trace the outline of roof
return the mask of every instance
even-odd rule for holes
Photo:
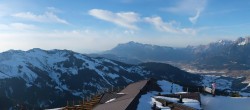
[[[124,110],[128,108],[128,107],[136,97],[136,96],[140,94],[140,90],[143,89],[149,80],[141,80],[143,81],[136,82],[129,85],[121,91],[119,92],[124,93],[123,96],[119,95],[121,97],[116,97],[116,99],[108,103],[104,103],[96,106],[94,109],[95,110]],[[115,98],[113,97],[109,99]],[[107,98],[104,100],[108,100]]]

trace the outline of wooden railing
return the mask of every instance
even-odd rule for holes
[[[125,86],[121,86],[123,87],[118,87],[104,88],[104,89],[99,91],[96,93],[94,94],[96,95],[90,95],[82,99],[84,100],[80,101],[67,101],[67,106],[64,107],[63,110],[92,110],[95,106],[99,104],[99,102],[101,99],[103,95],[103,94],[108,93],[117,93],[121,91],[121,90],[125,88]]]

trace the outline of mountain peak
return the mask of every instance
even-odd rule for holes
[[[45,51],[45,50],[38,48],[34,48],[29,50],[27,51]]]
[[[133,41],[129,41],[129,42],[123,44],[119,44],[119,45],[123,45],[134,46],[138,46],[141,45],[139,46],[148,45],[150,44],[144,44],[137,42]]]
[[[238,44],[236,45],[245,45],[250,43],[250,36],[244,38],[242,37],[238,38],[235,42]]]
[[[228,40],[222,39],[224,40],[219,40],[215,42],[208,44],[211,46],[212,45],[221,46],[230,45],[234,43],[233,41],[229,40]]]
[[[137,44],[139,43],[134,41],[130,41],[126,44]]]

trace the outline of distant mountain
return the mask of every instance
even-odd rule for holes
[[[226,40],[222,40],[208,44],[209,45],[190,46],[183,48],[177,48],[162,46],[143,44],[134,42],[130,42],[123,44],[118,45],[112,49],[105,52],[99,55],[100,58],[103,54],[107,54],[119,57],[130,59],[134,59],[138,60],[142,62],[166,62],[181,63],[185,63],[196,66],[197,68],[204,69],[218,69],[241,70],[245,70],[250,69],[250,36],[245,38],[239,38],[234,41]],[[122,62],[129,63],[128,60],[117,60]],[[115,60],[114,57],[105,57]]]
[[[121,57],[125,57],[139,60],[143,62],[158,61],[170,61],[168,60],[175,61],[185,61],[189,60],[193,58],[190,52],[186,51],[186,49],[179,48],[175,48],[163,46],[152,45],[148,44],[144,44],[138,43],[132,41],[124,44],[120,44],[114,48],[110,50],[103,52],[106,54],[112,54]]]
[[[238,38],[237,40],[233,41],[220,41],[213,43],[211,43],[207,45],[203,45],[191,48],[195,56],[196,54],[196,61],[195,61],[198,67],[202,68],[211,69],[222,69],[241,70],[245,70],[250,69],[250,45],[249,41],[250,37],[245,37],[247,38]]]
[[[80,100],[84,96],[95,93],[104,89],[113,87],[124,86],[132,82],[153,77],[152,78],[170,80],[182,84],[199,85],[202,81],[202,77],[198,75],[188,73],[170,65],[158,63],[143,63],[139,65],[131,65],[102,58],[93,58],[82,54],[67,50],[49,50],[49,51],[38,49],[33,49],[28,51],[12,50],[0,53],[0,109],[15,109],[16,105],[21,105],[28,109],[41,109],[55,107],[65,106],[67,100]]]

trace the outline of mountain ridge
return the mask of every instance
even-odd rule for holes
[[[171,62],[188,63],[193,65],[200,69],[222,69],[243,70],[250,69],[250,61],[244,59],[250,58],[249,52],[250,50],[250,37],[241,38],[241,37],[235,40],[221,40],[205,45],[192,46],[188,46],[184,48],[176,48],[164,46],[160,46],[147,44],[143,44],[136,42],[131,41],[127,43],[118,45],[112,49],[99,54],[100,57],[105,57],[110,59],[117,60],[122,62],[134,64],[142,62],[149,62],[153,61],[158,62]],[[112,57],[108,57],[107,55],[112,56],[116,56],[119,58],[128,59],[126,60],[115,59]],[[106,54],[106,56],[101,55]],[[97,56],[99,55],[94,55]]]
[[[33,49],[26,51],[12,50],[0,53],[0,109],[13,109],[17,105],[22,105],[29,108],[26,109],[37,109],[64,106],[67,100],[81,100],[85,96],[113,87],[123,86],[136,81],[153,77],[153,78],[162,79],[173,80],[182,84],[190,84],[195,85],[202,80],[201,76],[189,73],[167,64],[155,63],[143,63],[139,65],[133,65],[107,59],[103,58],[93,58],[86,55],[66,50],[52,50]]]

